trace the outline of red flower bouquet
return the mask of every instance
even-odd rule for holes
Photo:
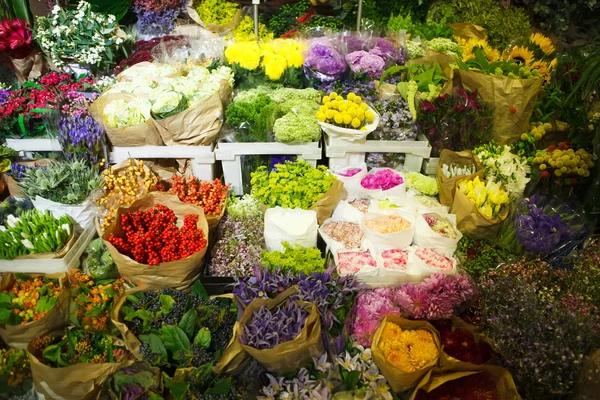
[[[32,33],[28,23],[25,20],[15,19],[13,20],[3,20],[0,24],[0,52],[6,52],[11,58],[20,59],[27,57],[32,52],[33,48]]]

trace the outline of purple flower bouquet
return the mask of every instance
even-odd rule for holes
[[[323,82],[332,82],[340,79],[346,70],[346,64],[342,55],[335,49],[329,45],[317,41],[308,51],[305,56],[304,65],[304,71],[307,77]]]

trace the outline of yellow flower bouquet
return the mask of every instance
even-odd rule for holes
[[[303,86],[303,76],[302,67],[304,60],[303,52],[306,48],[302,42],[290,39],[277,39],[267,43],[251,42],[239,42],[233,43],[226,48],[225,55],[227,62],[231,65],[236,77],[236,81],[242,89],[253,88],[265,83],[280,83],[287,87],[294,87],[299,88]]]
[[[460,231],[467,234],[471,237],[476,238],[494,239],[497,235],[501,224],[506,218],[508,214],[508,208],[509,198],[507,192],[497,183],[490,179],[486,183],[477,176],[473,179],[465,179],[458,182],[455,196],[452,207],[452,213],[456,214],[457,218],[457,226]]]

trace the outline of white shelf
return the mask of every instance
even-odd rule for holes
[[[62,149],[57,139],[45,138],[32,138],[30,139],[6,139],[6,146],[16,151],[30,152],[35,151],[45,151],[50,152],[57,151],[61,151]]]

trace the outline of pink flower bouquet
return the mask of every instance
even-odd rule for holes
[[[338,272],[343,275],[348,274],[354,274],[362,272],[366,269],[371,270],[377,267],[376,260],[372,256],[369,251],[352,251],[350,252],[341,252],[337,254],[338,262]]]
[[[340,221],[332,221],[325,224],[321,229],[321,233],[327,236],[335,241],[343,244],[344,248],[349,249],[353,249],[360,248],[364,235],[359,225],[356,223]]]
[[[398,249],[392,249],[390,250],[386,250],[381,253],[381,256],[383,260],[385,269],[399,271],[406,271],[407,266],[408,262],[408,252],[404,250]]]
[[[356,175],[362,171],[362,169],[360,168],[350,168],[345,171],[340,173],[335,174],[344,177],[352,177]]]
[[[369,174],[364,177],[361,181],[361,186],[366,189],[373,190],[381,190],[386,191],[396,187],[404,183],[403,177],[399,174],[390,169],[382,169],[373,174]]]
[[[451,272],[454,268],[454,264],[453,260],[445,256],[439,254],[433,250],[424,248],[417,248],[415,254],[418,258],[429,266],[437,270],[444,272]]]

